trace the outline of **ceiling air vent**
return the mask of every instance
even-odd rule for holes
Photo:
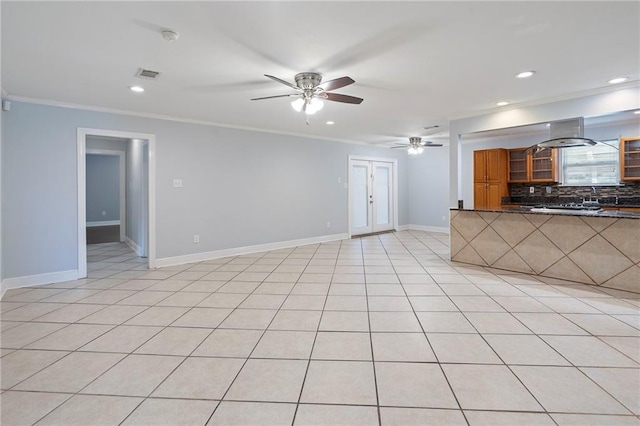
[[[159,77],[160,73],[160,72],[144,69],[140,68],[136,73],[136,77],[149,80],[155,80]]]

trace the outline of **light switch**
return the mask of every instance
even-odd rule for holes
[[[181,179],[173,179],[173,187],[178,188],[179,188],[183,187],[183,183]]]

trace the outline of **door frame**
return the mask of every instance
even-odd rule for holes
[[[125,152],[117,150],[97,149],[86,149],[86,155],[92,155],[115,156],[119,157],[119,202],[120,206],[119,210],[120,220],[120,234],[119,238],[120,242],[125,242],[126,224],[126,175]],[[85,185],[86,183],[86,174],[85,176]]]
[[[348,157],[348,214],[348,238],[352,238],[352,206],[352,196],[351,183],[352,161],[370,161],[392,163],[393,195],[393,230],[398,230],[398,223],[398,166],[397,168],[398,160],[396,159],[390,158],[355,155],[350,154]]]
[[[156,183],[155,179],[156,165],[156,138],[155,134],[77,127],[77,224],[78,248],[78,278],[85,278],[87,274],[86,222],[86,140],[87,136],[102,136],[129,139],[137,139],[146,140],[148,144],[148,210],[147,224],[148,254],[148,266],[151,270],[156,268]]]

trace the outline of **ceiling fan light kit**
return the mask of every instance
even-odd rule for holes
[[[260,100],[284,97],[298,97],[291,104],[292,108],[299,112],[303,112],[308,115],[314,114],[323,108],[325,100],[344,103],[360,104],[364,99],[351,96],[328,92],[354,83],[355,81],[347,76],[327,81],[322,84],[322,74],[314,72],[304,72],[294,75],[295,85],[286,81],[270,75],[265,74],[265,76],[294,90],[299,93],[263,97],[250,99],[253,100]]]
[[[297,111],[297,112],[304,111],[306,114],[311,115],[322,109],[324,105],[323,101],[317,98],[306,99],[304,98],[298,98],[291,103],[293,109]]]
[[[404,148],[408,148],[408,154],[412,155],[416,155],[420,154],[424,151],[424,147],[442,147],[442,144],[436,144],[430,141],[422,141],[422,137],[409,137],[409,144],[398,144],[398,146],[392,147],[390,149]]]

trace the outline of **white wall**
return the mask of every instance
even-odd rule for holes
[[[3,217],[6,232],[2,234],[4,278],[19,277],[77,269],[77,220],[76,133],[78,127],[156,134],[156,186],[157,258],[163,258],[261,244],[347,233],[347,191],[338,180],[347,181],[348,154],[398,158],[399,225],[407,224],[409,216],[407,152],[323,140],[178,122],[19,102],[14,102],[11,112],[4,115],[2,134],[4,147],[2,177]],[[172,188],[173,178],[183,179],[183,188]],[[201,244],[193,244],[193,234],[200,234]],[[326,222],[331,222],[331,229],[326,229]]]

